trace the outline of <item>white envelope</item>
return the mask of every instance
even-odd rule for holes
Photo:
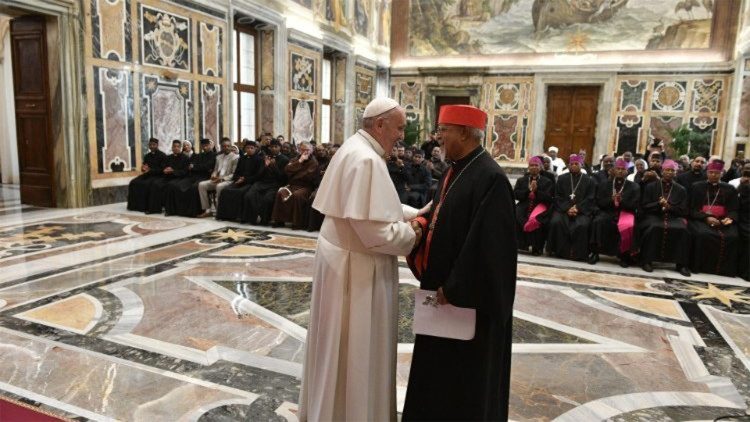
[[[476,309],[457,307],[449,304],[443,305],[438,305],[434,299],[436,295],[436,291],[423,290],[419,289],[415,291],[415,307],[413,323],[413,333],[417,334],[462,340],[470,340],[475,337],[476,314]]]

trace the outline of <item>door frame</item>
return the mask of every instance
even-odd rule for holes
[[[55,18],[58,26],[58,49],[59,61],[55,63],[48,62],[48,67],[59,69],[60,96],[59,103],[61,110],[59,121],[53,121],[53,133],[59,133],[59,144],[53,146],[58,152],[53,171],[57,186],[56,201],[57,207],[84,207],[90,202],[90,177],[88,163],[88,148],[85,130],[87,116],[83,114],[84,96],[84,88],[81,83],[83,73],[82,48],[81,43],[83,30],[79,21],[82,11],[77,0],[3,0],[2,6],[26,12],[40,14]]]
[[[481,95],[481,85],[468,85],[460,88],[456,87],[437,85],[430,86],[428,85],[426,89],[425,99],[426,109],[423,122],[421,122],[422,126],[423,137],[426,137],[433,129],[436,126],[438,117],[435,103],[436,97],[446,96],[463,97],[469,97],[471,106],[480,107]]]
[[[534,155],[544,152],[544,140],[546,128],[548,87],[552,85],[556,86],[565,85],[569,86],[592,85],[600,86],[596,123],[595,138],[592,157],[588,157],[592,165],[597,164],[591,161],[613,148],[613,141],[611,137],[613,103],[617,73],[600,73],[540,73],[535,75],[534,81],[536,111],[533,115],[533,137],[531,149]],[[562,157],[566,162],[568,157]]]

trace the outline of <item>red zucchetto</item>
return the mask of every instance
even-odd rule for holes
[[[449,124],[465,126],[480,129],[485,129],[487,118],[487,114],[483,111],[475,107],[468,105],[445,105],[440,108],[440,111],[438,121],[439,124]]]

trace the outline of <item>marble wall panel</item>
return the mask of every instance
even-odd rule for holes
[[[307,56],[301,54],[292,52],[290,55],[290,66],[289,66],[291,89],[298,92],[311,94],[316,92],[316,67],[317,57]]]
[[[275,48],[275,31],[269,29],[269,30],[260,30],[260,68],[261,90],[273,90],[275,86],[274,62]]]
[[[742,78],[742,91],[740,101],[739,113],[736,134],[737,137],[750,137],[750,68],[748,68]]]
[[[291,135],[293,142],[298,143],[305,141],[309,142],[315,137],[316,107],[316,102],[313,100],[306,100],[293,98],[291,101],[291,114],[290,118],[292,130]]]
[[[191,19],[174,13],[170,13],[159,9],[141,4],[139,18],[141,62],[145,64],[178,69],[187,71],[191,71]]]
[[[347,65],[349,57],[342,54],[334,55],[333,62],[333,81],[332,85],[333,91],[332,123],[333,127],[332,142],[339,144],[343,143],[345,139],[346,129],[346,104],[347,72]]]
[[[712,139],[711,154],[721,154],[724,148],[723,132],[728,98],[726,87],[729,79],[727,75],[677,75],[673,77],[640,75],[637,79],[627,75],[619,75],[615,97],[617,106],[613,113],[615,121],[612,131],[612,148],[619,153],[626,151],[642,152],[652,136],[667,141],[667,150],[672,137],[669,132],[686,123],[696,131],[709,133]]]
[[[623,111],[627,109],[632,109],[636,111],[643,111],[645,104],[645,98],[647,91],[648,82],[641,80],[627,80],[620,82],[620,89],[621,93],[620,95],[619,110]]]
[[[96,116],[97,172],[102,173],[108,173],[130,171],[135,167],[135,144],[134,103],[132,75],[129,71],[94,67],[94,79],[96,107]]]
[[[229,23],[224,12],[190,0],[174,0],[167,2],[152,0],[82,0],[81,12],[84,19],[84,52],[87,134],[90,154],[89,169],[94,192],[87,197],[98,204],[113,202],[122,196],[117,186],[127,184],[128,177],[137,175],[137,169],[146,150],[145,144],[150,136],[158,137],[163,144],[159,147],[167,151],[172,138],[193,140],[205,133],[220,134],[227,124],[228,117],[226,96],[229,88],[225,78],[227,66],[227,28]],[[117,81],[114,75],[126,75],[126,79]],[[109,190],[96,191],[101,186],[110,186]]]
[[[683,118],[679,116],[652,116],[650,120],[650,137],[661,139],[667,143],[672,140],[672,136],[670,132],[675,130],[683,124]]]
[[[273,94],[260,94],[260,125],[262,133],[274,133],[274,109],[275,103]]]
[[[347,57],[343,56],[336,56],[334,63],[334,101],[338,104],[344,104],[346,101],[346,77]]]
[[[132,60],[131,23],[131,0],[91,0],[92,52],[94,57],[110,60],[128,62]]]
[[[166,153],[170,152],[172,140],[176,139],[193,141],[193,104],[192,91],[193,81],[180,80],[168,81],[155,76],[144,75],[142,79],[141,106],[142,144],[143,154],[146,154],[148,138],[153,137],[159,139],[159,148]]]
[[[399,94],[398,100],[402,107],[408,110],[418,110],[422,108],[422,84],[414,81],[400,82],[399,89],[400,93]]]
[[[210,83],[201,82],[200,85],[201,104],[200,111],[201,118],[200,123],[200,129],[201,137],[216,140],[222,138],[223,125],[222,112],[223,108],[222,85]]]
[[[447,95],[434,92],[464,92],[470,95],[472,102],[488,114],[488,123],[484,145],[496,160],[514,164],[524,164],[531,150],[532,134],[532,122],[535,109],[534,98],[534,76],[511,77],[501,76],[473,76],[469,78],[447,77],[397,77],[391,77],[391,94],[406,110],[408,120],[418,122],[423,132],[421,138],[426,139],[430,128],[427,122],[436,117],[433,103],[435,95]],[[478,86],[475,94],[465,90],[468,85]]]
[[[492,153],[493,157],[509,159],[514,159],[516,154],[517,134],[516,132],[518,124],[518,116],[512,115],[494,115],[492,138]]]
[[[533,83],[531,78],[514,78],[497,77],[493,78],[485,78],[483,82],[483,97],[480,106],[488,113],[490,126],[485,145],[495,159],[510,162],[524,163],[530,150],[531,134],[530,123],[534,107],[532,94],[533,90]]]
[[[358,105],[365,106],[374,98],[375,86],[375,74],[373,70],[359,66],[355,66],[355,103]]]
[[[627,151],[633,152],[638,150],[639,141],[642,133],[644,117],[633,114],[625,114],[617,117],[615,131],[616,147],[617,154],[621,154]]]
[[[718,80],[707,79],[705,80],[697,80],[693,81],[693,89],[692,112],[702,112],[715,113],[719,111],[720,100],[723,92],[723,80]]]
[[[288,87],[289,91],[288,104],[288,128],[289,139],[294,142],[309,141],[318,138],[321,125],[319,125],[321,100],[321,64],[323,56],[323,50],[291,39],[289,43],[288,66]]]
[[[656,81],[654,87],[651,107],[652,111],[660,111],[664,112],[681,111],[685,109],[686,96],[687,92],[687,81]]]
[[[224,59],[222,54],[223,34],[221,27],[203,22],[198,23],[199,30],[198,45],[198,61],[199,71],[202,75],[221,77],[222,75],[223,63]]]

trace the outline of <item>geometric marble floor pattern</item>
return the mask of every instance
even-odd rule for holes
[[[80,224],[83,214],[98,222],[106,212],[112,225],[86,228],[77,233],[100,232],[112,243],[87,259],[85,247],[39,260],[57,266],[38,274],[30,264],[28,273],[16,272],[0,281],[0,394],[69,418],[99,420],[158,421],[189,420],[295,420],[308,319],[315,238],[299,233],[216,222],[153,217],[127,212],[120,206],[57,217],[57,224]],[[550,420],[571,421],[710,420],[725,415],[743,415],[750,399],[750,289],[750,285],[738,279],[730,285],[699,277],[689,281],[606,266],[592,266],[523,255],[519,263],[517,293],[515,302],[510,407],[511,420]],[[411,361],[413,292],[418,284],[402,261],[400,272],[399,332],[397,393],[401,410]],[[53,225],[41,217],[0,234],[1,238],[24,241],[23,234]],[[57,232],[47,242],[63,241],[57,248],[74,247],[80,237],[54,239],[65,233]],[[133,237],[137,230],[166,230],[169,235],[146,232]],[[116,242],[126,242],[129,249],[124,255]]]

